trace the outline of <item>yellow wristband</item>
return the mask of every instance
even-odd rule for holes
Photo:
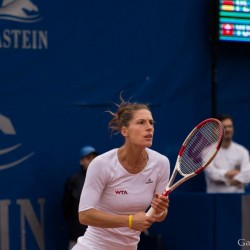
[[[132,224],[133,215],[129,215],[128,222],[129,224],[129,228],[132,229],[132,225],[133,223]]]

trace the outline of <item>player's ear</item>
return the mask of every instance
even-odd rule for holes
[[[124,125],[121,129],[121,134],[125,137],[129,136],[128,135],[128,132],[126,127]]]

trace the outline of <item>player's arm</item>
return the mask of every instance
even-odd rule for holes
[[[108,213],[92,208],[87,210],[79,212],[79,220],[81,224],[104,228],[110,228],[129,227],[134,230],[139,231],[144,231],[148,229],[155,221],[155,218],[149,217],[143,212],[140,212],[129,217],[131,215],[117,215]]]

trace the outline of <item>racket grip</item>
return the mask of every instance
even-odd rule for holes
[[[147,210],[146,216],[151,217],[153,217],[155,213],[155,209],[151,207],[148,211]]]
[[[173,191],[170,189],[166,190],[162,193],[163,196],[167,196]]]

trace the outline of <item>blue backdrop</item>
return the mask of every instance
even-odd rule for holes
[[[66,226],[62,216],[61,205],[63,185],[68,176],[78,170],[78,154],[80,146],[88,144],[95,146],[100,153],[122,144],[120,135],[111,137],[107,127],[110,116],[104,111],[114,108],[114,103],[119,101],[119,93],[124,90],[124,98],[150,104],[156,121],[154,143],[153,148],[168,156],[173,167],[181,143],[191,129],[202,120],[211,116],[212,60],[211,25],[212,1],[207,0],[175,1],[152,0],[124,1],[85,1],[71,2],[63,0],[59,2],[46,2],[39,0],[1,0],[0,5],[0,185],[0,249],[7,250],[64,249],[66,245]],[[250,148],[248,136],[248,123],[250,114],[248,93],[249,47],[245,45],[244,50],[234,45],[222,45],[218,50],[216,56],[218,63],[218,111],[232,114],[235,118],[236,131],[235,140]],[[204,179],[202,175],[180,187],[179,192],[204,192],[205,187]]]

